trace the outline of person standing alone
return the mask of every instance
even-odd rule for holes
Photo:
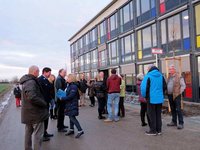
[[[14,93],[16,101],[16,107],[20,107],[21,105],[20,106],[21,96],[21,90],[18,83],[17,83],[15,88],[14,89]]]

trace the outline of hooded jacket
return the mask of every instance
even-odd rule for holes
[[[21,118],[21,122],[25,124],[36,124],[42,122],[48,118],[49,117],[48,113],[47,104],[44,99],[40,85],[37,80],[37,78],[32,75],[28,74],[29,75],[24,75],[20,80],[20,84],[22,84],[22,101]]]
[[[112,74],[107,80],[107,86],[108,92],[109,94],[114,93],[120,93],[121,78],[117,75],[116,74]]]
[[[152,67],[144,78],[141,84],[141,93],[142,97],[146,98],[146,100],[150,102],[152,104],[162,104],[164,101],[164,94],[167,86],[165,80],[163,76],[159,71],[157,67]]]

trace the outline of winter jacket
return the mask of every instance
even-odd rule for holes
[[[80,90],[82,93],[86,93],[87,87],[88,89],[87,82],[84,78],[82,81],[82,78],[79,82],[80,86]]]
[[[121,78],[117,75],[116,74],[112,74],[107,80],[107,87],[109,95],[111,93],[120,93]]]
[[[78,105],[78,88],[76,84],[74,83],[69,83],[69,84],[66,90],[66,97],[62,97],[62,101],[63,99],[66,103],[65,108],[65,115],[70,116],[78,116],[79,112]]]
[[[92,80],[94,81],[90,81],[90,83],[88,85],[89,89],[88,87],[88,96],[90,97],[94,97],[95,94],[94,89],[94,82],[96,81]]]
[[[141,84],[142,81],[138,80],[137,83],[137,88],[139,97],[139,101],[145,103],[146,103],[146,102],[145,98],[142,97],[141,92],[141,88],[140,90]]]
[[[48,118],[49,116],[48,110],[47,108],[47,104],[43,96],[42,91],[42,87],[41,89],[39,82],[38,84],[37,78],[32,75],[28,74],[29,75],[24,75],[20,80],[20,84],[22,84],[22,99],[21,118],[21,122],[25,124],[34,124],[42,122]]]
[[[14,92],[15,98],[21,98],[21,88],[20,90],[19,86],[18,86],[14,88]]]
[[[165,91],[167,88],[165,80],[163,76],[159,71],[157,67],[152,67],[149,71],[145,76],[141,84],[141,93],[142,97],[146,98],[147,102],[149,100],[150,103],[153,104],[162,104],[164,101],[164,95]]]
[[[97,98],[105,98],[106,96],[106,87],[103,81],[96,81],[94,84],[94,88],[95,94]]]
[[[51,86],[49,80],[42,75],[38,78],[38,82],[39,82],[41,87],[43,91],[43,95],[45,99],[45,101],[49,104],[52,99],[50,91],[51,90]]]
[[[125,97],[125,91],[126,87],[125,82],[124,80],[121,80],[120,91],[120,97]]]

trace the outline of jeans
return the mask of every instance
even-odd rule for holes
[[[50,102],[50,110],[55,108],[55,100],[53,98]]]
[[[70,122],[70,130],[74,130],[74,125],[77,127],[78,131],[82,131],[82,129],[78,121],[75,116],[69,116]]]
[[[176,100],[173,100],[173,96],[174,95],[170,94],[168,96],[171,109],[172,118],[172,122],[176,124],[177,124],[177,117],[178,115],[179,124],[183,125],[184,124],[182,112],[181,107],[181,95],[177,96],[175,99]]]
[[[162,104],[150,104],[148,101],[147,103],[147,108],[148,114],[150,121],[150,131],[154,133],[159,132],[163,131],[162,130],[161,128],[162,126],[162,121],[161,116]]]
[[[114,102],[114,120],[119,120],[118,112],[119,110],[119,100],[120,94],[118,93],[110,93],[112,94],[108,94],[107,108],[108,114],[108,118],[112,120],[113,119],[112,110],[112,106]]]
[[[45,123],[41,122],[37,124],[26,124],[25,127],[25,150],[41,150],[42,143],[42,139],[44,131],[44,124]],[[32,149],[32,133],[34,137],[34,149]]]

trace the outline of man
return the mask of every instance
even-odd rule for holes
[[[169,67],[169,71],[170,75],[167,82],[168,91],[168,95],[171,111],[172,115],[172,119],[171,123],[167,124],[167,126],[173,126],[177,126],[177,130],[178,129],[183,129],[184,125],[183,117],[181,107],[181,95],[186,87],[184,80],[182,77],[181,78],[177,72],[176,74],[176,69],[173,64]],[[177,114],[178,116],[179,123],[178,127],[177,124]]]
[[[80,96],[80,106],[85,106],[86,105],[85,96],[86,91],[88,86],[87,85],[87,81],[85,79],[85,75],[83,74],[81,74],[81,78],[79,82],[80,86],[81,95]]]
[[[57,100],[57,107],[58,111],[57,126],[58,132],[67,132],[66,128],[68,127],[64,125],[64,116],[65,118],[64,113],[65,105],[65,101],[59,100],[61,99],[56,98]],[[59,72],[59,74],[57,78],[56,77],[55,86],[55,92],[56,94],[58,90],[61,89],[61,90],[65,90],[66,86],[65,75],[66,77],[66,70],[62,69],[60,69]]]
[[[166,88],[166,84],[165,80],[163,76],[159,71],[158,68],[153,65],[149,65],[148,68],[148,72],[145,76],[141,84],[141,91],[142,97],[146,98],[147,102],[147,110],[150,121],[150,130],[145,133],[147,135],[161,135],[162,133],[162,128],[161,130],[162,125],[161,114],[162,105],[164,101],[164,95]]]
[[[19,88],[19,84],[17,83],[15,88],[14,89],[14,93],[16,101],[16,107],[20,107],[21,105],[20,106],[21,94],[21,89]]]
[[[118,110],[119,112],[119,102],[120,92],[121,78],[117,75],[116,74],[116,70],[114,69],[111,70],[112,75],[107,79],[107,83],[108,97],[107,105],[108,117],[106,120],[103,121],[108,122],[112,122],[113,120],[117,122],[118,120],[119,122]],[[112,109],[113,101],[114,103],[114,118],[113,118],[112,113]]]
[[[29,68],[29,72],[28,74],[23,76],[20,80],[20,84],[22,84],[22,101],[21,118],[21,122],[26,125],[25,126],[25,150],[32,150],[32,133],[34,136],[34,150],[41,150],[42,140],[43,135],[44,131],[44,120],[45,120],[49,117],[48,115],[47,104],[42,94],[42,90],[39,83],[38,82],[37,78],[39,75],[39,68],[36,66],[32,66]]]
[[[38,79],[38,83],[39,81],[41,88],[42,86],[43,94],[44,98],[47,104],[47,109],[49,112],[49,105],[52,98],[51,96],[50,89],[51,91],[51,86],[49,81],[48,78],[50,77],[51,73],[51,69],[47,67],[45,67],[44,69],[43,67],[42,74]],[[49,118],[47,118],[44,122],[44,130],[43,141],[48,141],[51,139],[48,137],[53,137],[53,134],[49,134],[47,131]]]

